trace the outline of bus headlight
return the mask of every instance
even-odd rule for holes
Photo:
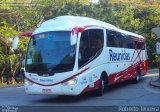
[[[78,79],[76,78],[74,78],[62,84],[65,85],[73,85],[77,84]]]
[[[34,84],[26,79],[25,80],[25,85],[31,85]]]
[[[28,85],[29,84],[27,80],[25,78],[25,85]]]

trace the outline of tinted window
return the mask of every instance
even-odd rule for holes
[[[137,49],[141,49],[145,50],[145,47],[144,42],[138,42]]]
[[[131,37],[134,38],[134,42],[133,40],[134,44],[134,48],[137,49],[145,50],[145,41],[139,41],[138,37]]]
[[[107,29],[107,46],[110,47],[115,47],[124,48],[128,48],[133,49],[134,48],[132,40],[130,35],[127,35],[119,32],[113,31],[108,31]]]
[[[83,32],[80,40],[79,53],[79,67],[80,67],[94,59],[100,54],[102,50],[104,40],[103,42],[104,35],[103,37],[103,30],[97,29],[90,29],[92,30],[88,30]]]
[[[117,33],[116,31],[108,31],[107,34],[107,46],[110,47],[118,47],[119,45],[119,41],[118,37],[117,35],[116,37]]]
[[[130,35],[126,35],[126,38],[127,48],[134,49],[134,46],[133,41]]]

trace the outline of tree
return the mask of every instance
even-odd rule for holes
[[[6,68],[9,63],[10,66],[10,73],[14,76],[17,70],[20,65],[25,53],[29,39],[30,38],[24,38],[20,40],[19,47],[20,54],[13,55],[13,52],[11,48],[11,44],[10,40],[20,32],[29,31],[35,31],[33,30],[39,27],[42,22],[55,17],[60,16],[67,15],[84,16],[93,18],[110,23],[114,25],[119,28],[143,35],[146,39],[147,44],[147,48],[150,65],[153,65],[152,60],[157,61],[157,56],[155,50],[155,43],[157,42],[156,35],[152,32],[152,28],[160,26],[160,10],[159,8],[160,4],[160,0],[100,0],[100,2],[95,4],[89,1],[91,0],[62,0],[64,1],[55,0],[1,0],[0,9],[0,72],[0,76],[4,73]]]
[[[14,79],[13,75],[11,75],[11,73],[10,72],[12,71],[14,71],[15,68],[12,66],[14,66],[12,62],[16,57],[13,55],[11,55],[11,40],[12,36],[17,34],[17,32],[15,30],[8,26],[8,24],[4,21],[5,22],[1,22],[0,25],[0,39],[1,45],[0,49],[1,67],[3,67],[1,72],[0,75],[1,77],[2,75],[5,71],[9,70],[9,72],[6,72],[6,76],[10,76],[8,75],[12,76]],[[7,84],[8,82],[8,77],[7,79]]]

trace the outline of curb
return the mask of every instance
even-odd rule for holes
[[[150,73],[148,74],[153,73],[157,72],[158,74],[159,70],[160,69],[148,69],[147,73]]]
[[[154,83],[160,79],[156,80],[153,80],[153,78],[151,78],[150,83],[150,85],[155,87],[160,88],[160,84],[158,85]]]
[[[6,88],[17,87],[23,86],[25,84],[14,84],[10,85],[6,85],[0,86],[0,89]]]

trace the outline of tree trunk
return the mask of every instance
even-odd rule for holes
[[[6,69],[6,67],[4,67],[1,72],[0,75],[0,82],[2,85],[3,81],[3,74]]]

